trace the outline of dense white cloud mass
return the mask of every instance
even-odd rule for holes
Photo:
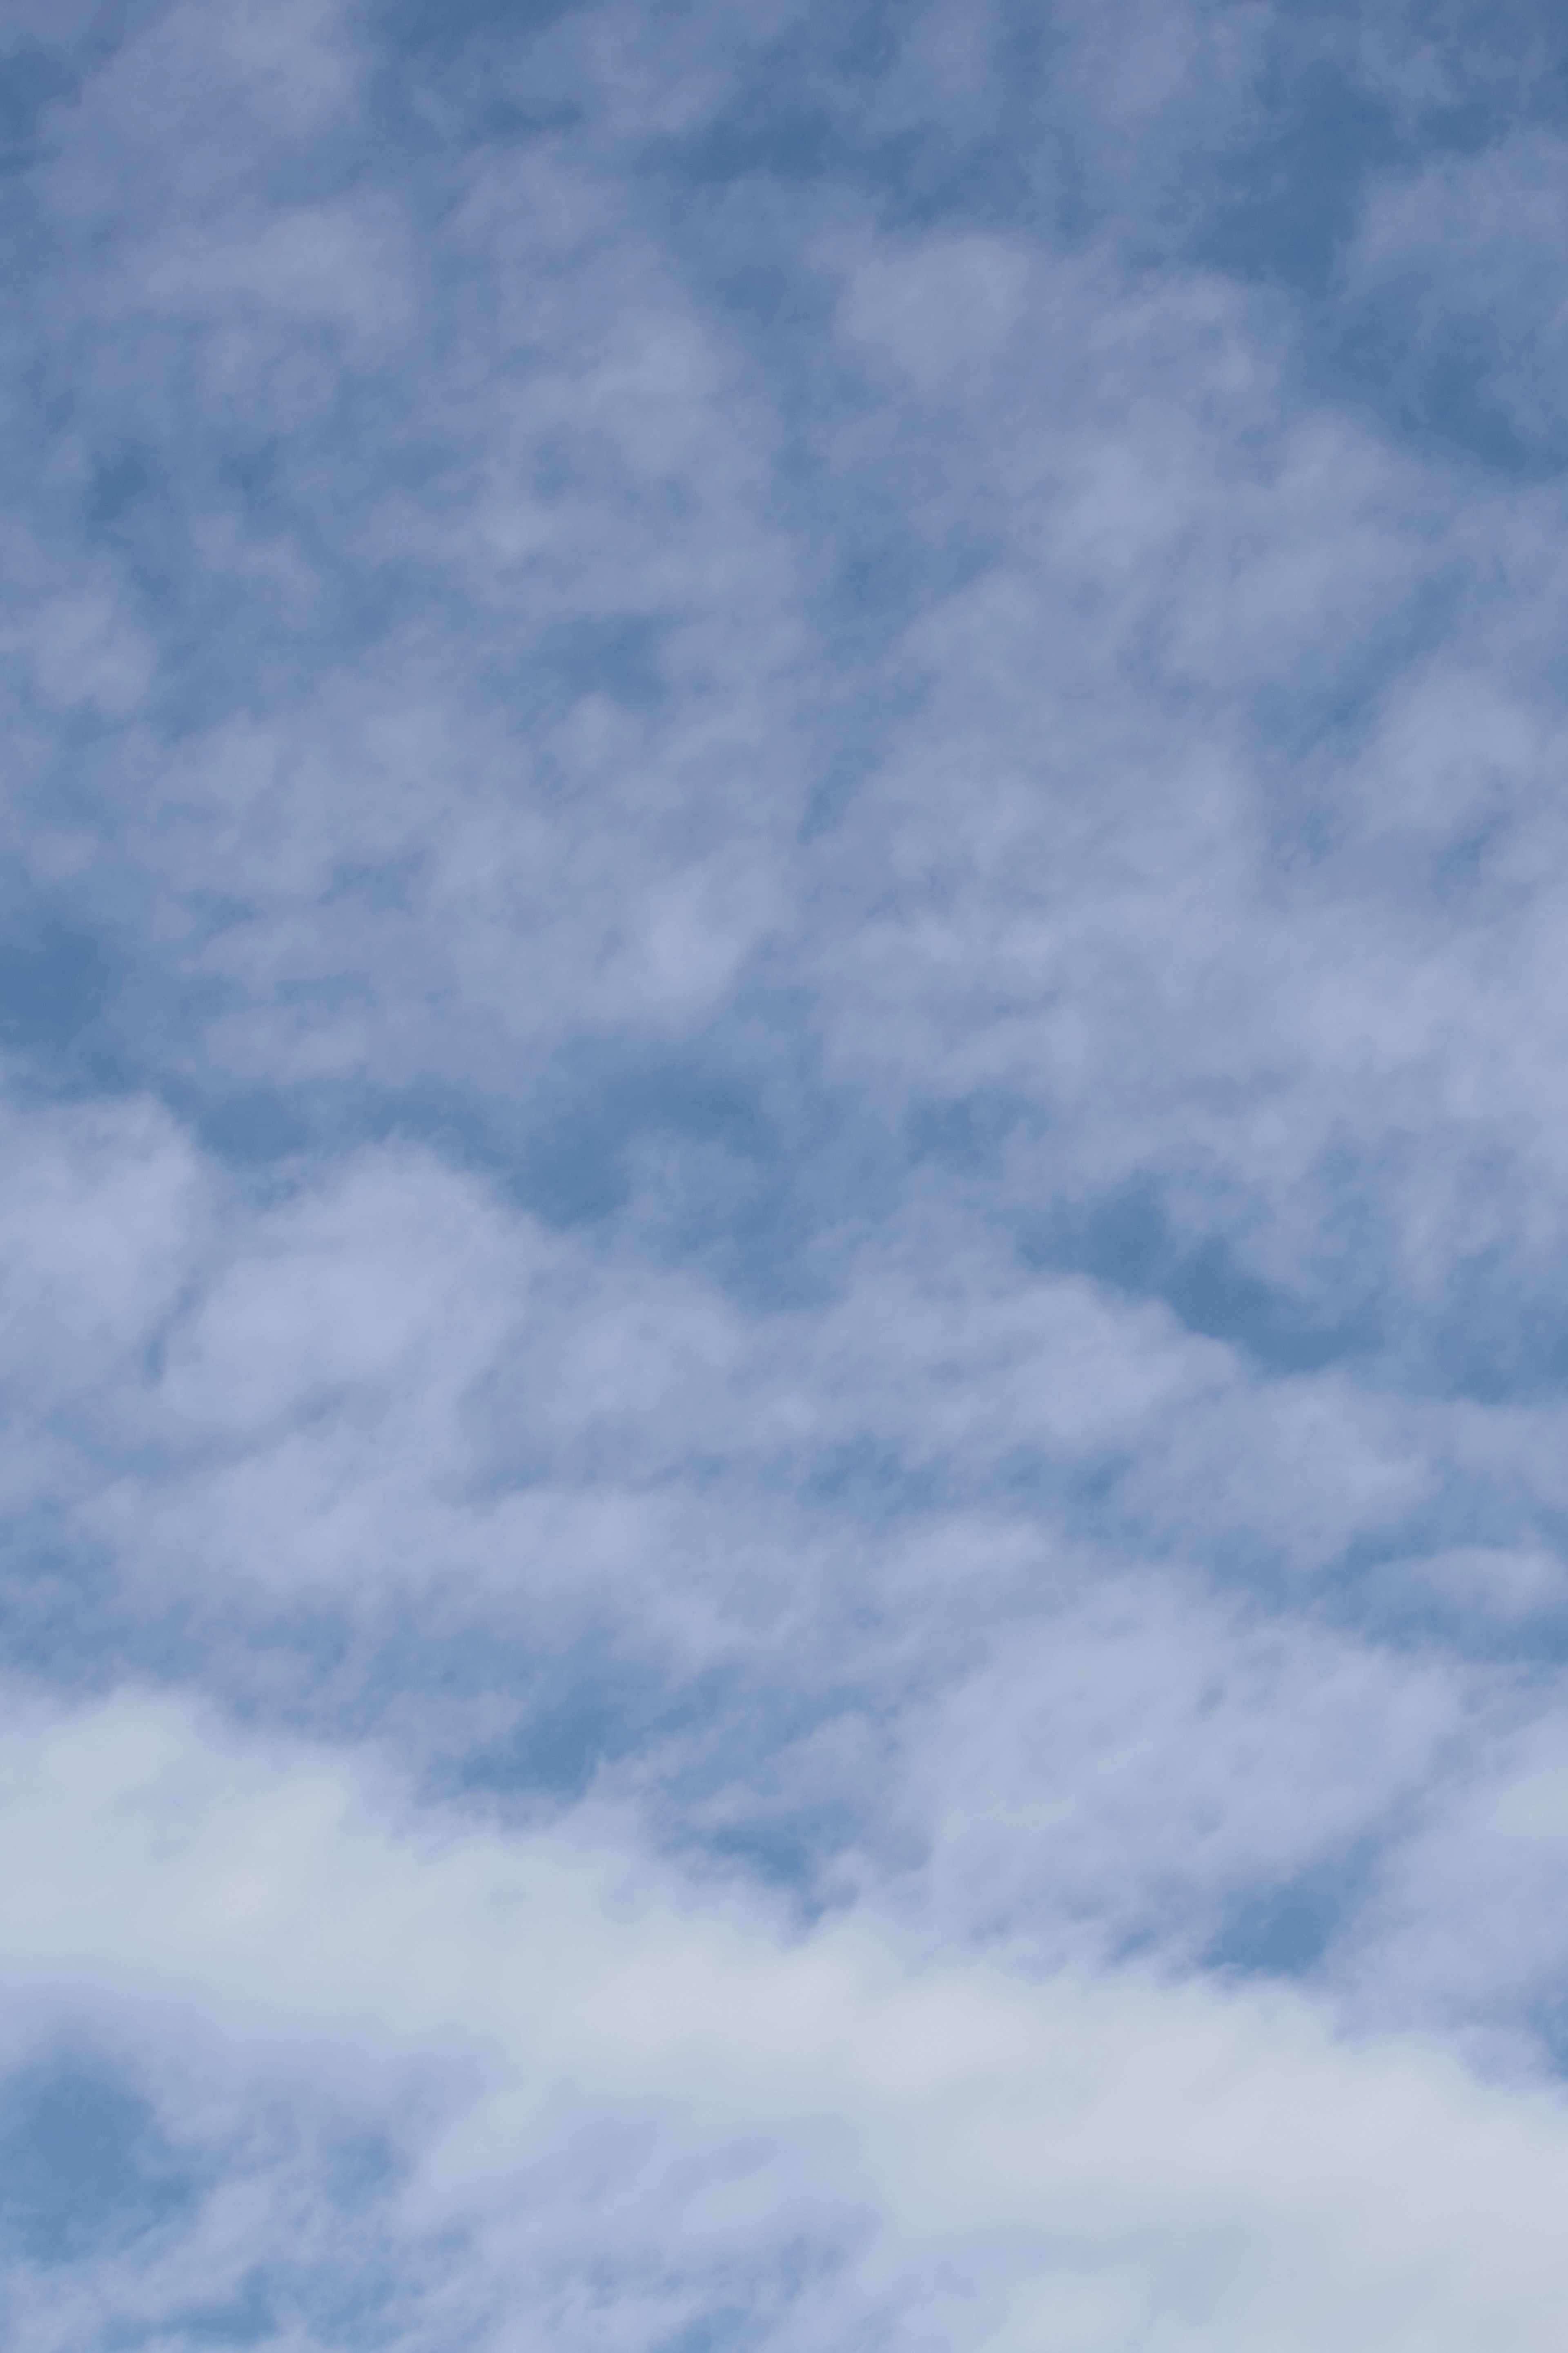
[[[7,2341],[40,2353],[1555,2353],[1568,2281],[1568,808],[1566,32],[1542,5],[1288,9],[1280,0],[917,0],[907,5],[13,0],[0,32],[3,832],[0,836],[0,1502],[6,1522],[0,1759],[0,2287]]]

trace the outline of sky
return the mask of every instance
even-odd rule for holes
[[[1568,22],[1543,0],[10,0],[0,24],[0,2336],[44,2353],[1558,2353],[1568,2284]]]

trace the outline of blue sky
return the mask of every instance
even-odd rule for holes
[[[911,0],[905,5],[12,0],[0,33],[0,1210],[4,1686],[0,1690],[0,2287],[7,2340],[36,2353],[1555,2353],[1568,2281],[1568,32],[1545,6]]]

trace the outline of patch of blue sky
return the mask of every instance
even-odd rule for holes
[[[26,2260],[46,2264],[69,2263],[100,2245],[154,2229],[189,2205],[196,2192],[194,2178],[167,2147],[148,2105],[108,2079],[70,2063],[6,2083],[0,2104],[5,2189],[0,2194],[0,2229]]]

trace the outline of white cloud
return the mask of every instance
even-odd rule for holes
[[[164,2133],[250,2199],[243,2259],[271,2263],[280,2310],[341,2263],[363,2292],[395,2292],[376,2320],[386,2342],[630,2341],[702,2314],[787,2346],[871,2326],[944,2345],[957,2326],[984,2346],[1189,2345],[1219,2328],[1279,2345],[1468,2346],[1480,2334],[1544,2346],[1562,2283],[1552,2215],[1568,2148],[1556,2095],[1470,2081],[1430,2042],[1346,2037],[1300,1997],[1208,1989],[1138,1971],[1018,1978],[976,1959],[919,1964],[871,1917],[829,1920],[801,1938],[737,1888],[688,1886],[644,1857],[614,1819],[507,1825],[426,1811],[342,1757],[226,1738],[187,1710],[138,1696],[65,1715],[14,1695],[3,1838],[8,1883],[29,1926],[5,1959],[12,2050],[74,2024],[158,2102]],[[105,2341],[119,2294],[163,2325],[237,2281],[239,2247],[223,2276],[218,2195],[137,2275],[99,2275],[100,2307],[66,2305],[78,2344]],[[326,2142],[370,2133],[387,2151],[342,2214],[337,2244],[285,2237]],[[20,2288],[33,2342],[63,2345],[42,2277]],[[268,2122],[286,2087],[291,2128]]]
[[[1550,479],[1555,142],[1459,12],[1398,11],[1377,36],[1263,7],[916,9],[894,30],[804,6],[407,19],[319,5],[19,16],[29,88],[10,223],[18,324],[0,415],[19,491],[0,566],[12,1020],[0,1122],[6,1631],[21,1662],[0,1732],[6,2044],[16,2097],[69,2063],[144,2100],[161,2206],[87,2213],[72,2262],[11,2248],[9,2330],[26,2345],[461,2346],[904,2343],[1050,2353],[1544,2345],[1562,2295],[1557,2014],[1563,1208],[1562,493]],[[1278,222],[1295,190],[1316,260],[1237,243],[1237,208]],[[1441,111],[1468,92],[1496,133],[1467,150]]]

